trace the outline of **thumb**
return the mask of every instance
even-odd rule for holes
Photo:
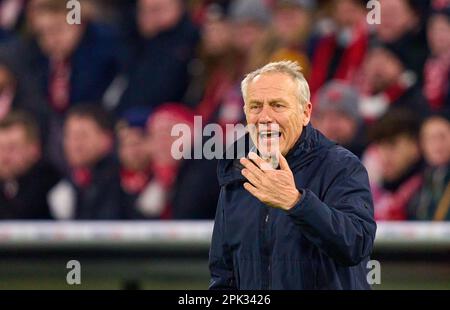
[[[282,155],[280,151],[278,154],[280,167],[281,170],[290,171],[291,171],[287,161],[283,155]]]

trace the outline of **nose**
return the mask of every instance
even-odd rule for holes
[[[260,113],[258,121],[260,123],[265,124],[273,122],[273,118],[271,114],[271,109],[268,105],[264,105],[261,112]]]

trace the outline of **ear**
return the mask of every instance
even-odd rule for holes
[[[304,114],[303,121],[303,126],[307,126],[309,123],[311,119],[312,111],[312,106],[311,102],[309,102],[304,106],[303,113]]]

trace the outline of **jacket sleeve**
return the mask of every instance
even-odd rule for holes
[[[223,205],[224,187],[222,187],[219,197],[213,232],[209,257],[209,266],[211,278],[209,289],[213,290],[224,289],[237,289],[236,282],[234,278],[232,257],[230,249],[225,240],[225,221]]]
[[[299,202],[291,209],[287,211],[295,223],[300,226],[304,235],[319,248],[342,265],[351,266],[356,265],[371,254],[376,231],[376,224],[374,220],[372,199],[366,170],[358,159],[349,156],[341,161],[332,163],[340,169],[326,169],[337,171],[327,177],[332,181],[327,186],[322,202],[310,189],[301,189],[302,196]]]

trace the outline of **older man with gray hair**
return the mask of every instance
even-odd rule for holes
[[[375,236],[376,226],[373,215],[373,204],[366,170],[355,155],[330,141],[310,125],[312,109],[308,85],[297,63],[286,61],[269,64],[247,75],[242,84],[245,113],[250,133],[242,138],[250,141],[245,154],[242,158],[220,160],[218,170],[218,176],[221,187],[210,253],[211,289],[369,289],[366,266],[371,253]]]

